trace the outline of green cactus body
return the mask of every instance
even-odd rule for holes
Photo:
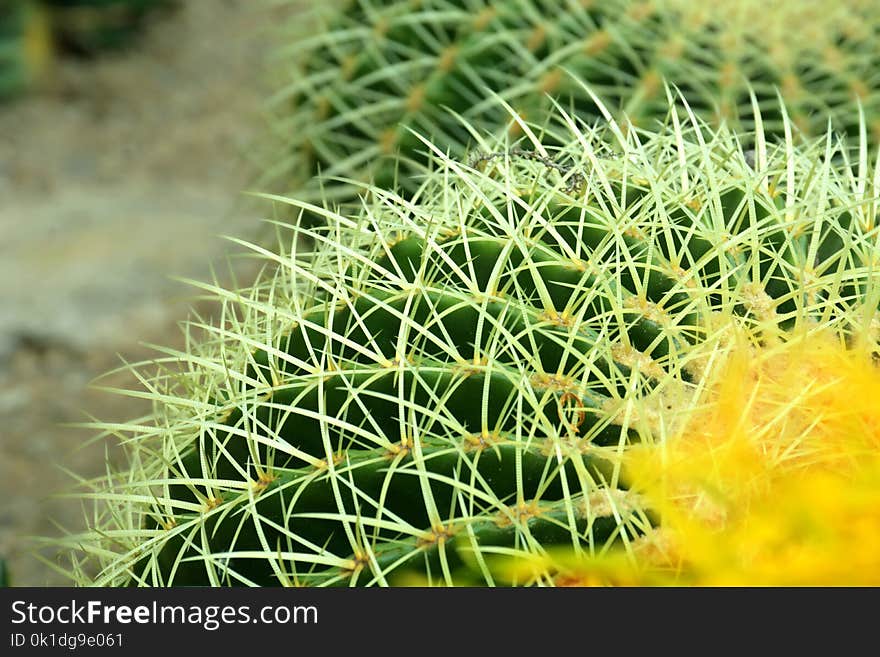
[[[588,124],[603,119],[578,80],[586,82],[618,119],[652,129],[669,115],[663,80],[678,86],[696,114],[714,125],[723,118],[748,132],[755,129],[749,84],[755,91],[767,134],[773,139],[785,137],[776,89],[785,97],[794,126],[807,135],[823,134],[829,117],[838,130],[857,136],[859,123],[855,100],[862,102],[875,143],[880,132],[880,95],[872,91],[880,86],[880,39],[875,8],[865,1],[784,3],[733,0],[712,4],[712,11],[688,0],[603,0],[599,2],[524,0],[500,3],[481,0],[397,0],[381,2],[351,2],[341,13],[330,16],[326,31],[301,39],[290,49],[291,59],[301,63],[288,87],[278,95],[281,140],[287,140],[290,157],[274,168],[269,177],[283,176],[286,186],[300,188],[317,173],[373,182],[386,189],[398,180],[412,192],[421,179],[413,173],[429,160],[411,130],[428,137],[455,158],[476,139],[446,107],[465,117],[469,126],[494,130],[511,119],[486,92],[496,92],[529,121],[545,116],[554,98]],[[797,29],[808,36],[792,44],[790,34]],[[335,192],[351,195],[343,186]]]
[[[612,150],[592,134],[579,133],[553,158],[537,143],[513,149],[505,142],[466,165],[450,159],[408,201],[374,187],[372,201],[354,218],[325,211],[326,225],[289,228],[301,251],[279,255],[254,247],[276,265],[274,273],[249,290],[233,291],[207,286],[225,302],[223,321],[183,354],[170,354],[184,372],[161,371],[146,381],[157,410],[151,421],[105,427],[113,434],[127,433],[131,468],[94,485],[100,507],[94,532],[68,538],[77,574],[99,565],[94,583],[161,585],[392,585],[413,576],[432,583],[494,584],[485,561],[493,556],[567,546],[591,555],[615,545],[625,549],[657,519],[627,490],[619,459],[630,444],[674,439],[676,424],[694,401],[704,368],[738,325],[769,341],[792,326],[877,327],[880,296],[874,176],[866,162],[837,169],[832,142],[758,149],[754,169],[731,134],[682,128],[656,133],[629,131]]]
[[[19,94],[40,81],[48,67],[51,57],[50,34],[45,14],[36,4],[26,0],[1,0],[0,5],[0,99],[11,97]]]

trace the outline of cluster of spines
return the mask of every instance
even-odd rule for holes
[[[279,267],[266,285],[240,293],[211,288],[229,303],[226,326],[204,326],[217,344],[176,356],[193,371],[192,375],[150,382],[162,410],[150,426],[131,426],[133,468],[98,497],[109,504],[93,537],[73,537],[105,565],[98,582],[154,584],[387,583],[413,569],[438,582],[455,583],[468,552],[479,565],[481,552],[542,549],[554,543],[589,551],[629,541],[649,523],[648,511],[621,497],[617,457],[631,440],[663,440],[699,384],[701,365],[723,335],[721,317],[773,330],[808,321],[842,328],[875,317],[880,288],[873,284],[877,244],[869,166],[832,168],[838,148],[831,139],[801,151],[788,144],[770,148],[760,137],[752,166],[731,134],[679,128],[669,133],[625,135],[612,126],[619,142],[613,157],[589,135],[576,132],[562,155],[534,143],[512,149],[502,143],[469,166],[451,159],[409,201],[374,187],[374,201],[354,219],[323,210],[328,226],[293,228],[295,244],[306,236],[316,248],[295,258],[260,250]]]
[[[277,95],[280,119],[277,130],[289,153],[268,176],[282,176],[287,187],[301,187],[318,173],[373,183],[385,189],[397,183],[412,191],[419,183],[413,174],[429,160],[413,132],[426,136],[455,158],[476,141],[473,128],[494,130],[510,120],[491,94],[502,96],[524,119],[542,123],[554,98],[588,124],[601,119],[593,100],[583,92],[580,81],[587,83],[620,122],[652,129],[669,117],[663,81],[679,87],[691,108],[711,124],[726,121],[748,133],[753,131],[751,93],[755,92],[763,117],[763,128],[772,139],[784,139],[779,97],[785,98],[795,135],[822,135],[830,118],[834,129],[858,137],[858,103],[864,108],[868,132],[876,144],[880,128],[880,95],[870,91],[880,84],[877,15],[862,1],[798,3],[796,7],[755,2],[720,2],[708,10],[681,0],[614,0],[598,2],[523,0],[499,4],[476,0],[421,0],[414,2],[354,2],[330,20],[326,31],[297,41],[289,58],[300,65],[289,86]],[[322,195],[352,195],[351,189],[324,181]],[[808,42],[788,38],[794,28],[821,35]]]

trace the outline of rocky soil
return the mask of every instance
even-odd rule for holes
[[[66,425],[94,418],[116,422],[148,413],[144,400],[101,392],[90,385],[97,377],[123,364],[156,355],[144,342],[180,347],[184,339],[179,325],[198,291],[172,277],[211,280],[214,266],[221,281],[229,279],[228,254],[242,250],[219,237],[224,234],[247,238],[257,234],[264,208],[241,194],[256,178],[255,157],[265,130],[262,106],[267,94],[266,57],[272,43],[270,29],[291,6],[277,10],[249,0],[187,0],[175,11],[154,17],[139,41],[124,53],[107,54],[96,60],[60,61],[50,88],[0,107],[0,554],[9,561],[14,586],[70,584],[62,575],[32,556],[30,536],[57,536],[56,521],[72,532],[83,526],[81,503],[58,496],[76,483],[67,470],[89,478],[102,472],[109,443],[90,441],[95,432]],[[100,385],[138,387],[131,374],[123,371],[100,379]],[[233,258],[230,269],[245,282],[254,266]]]

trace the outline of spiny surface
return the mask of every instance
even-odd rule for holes
[[[70,537],[74,575],[97,584],[393,584],[412,575],[433,583],[496,583],[485,559],[506,552],[537,554],[560,544],[593,556],[618,544],[627,554],[632,541],[649,529],[653,516],[620,481],[620,458],[633,443],[663,443],[690,409],[731,321],[765,335],[812,322],[847,335],[875,323],[880,298],[874,173],[865,160],[841,165],[831,139],[795,149],[791,143],[768,149],[761,135],[752,166],[731,134],[676,128],[658,134],[614,131],[619,141],[612,152],[603,141],[570,124],[569,146],[556,154],[535,141],[510,147],[504,140],[469,166],[449,159],[409,200],[373,188],[374,201],[354,218],[291,201],[328,219],[322,228],[278,227],[292,244],[314,243],[313,251],[254,249],[275,266],[274,273],[252,289],[234,291],[205,286],[227,303],[220,325],[192,324],[207,333],[185,353],[169,353],[169,368],[143,380],[157,408],[153,418],[104,429],[127,438],[132,467],[95,484],[94,534]],[[93,560],[101,567],[97,579],[85,579]]]
[[[619,120],[652,129],[669,117],[663,80],[678,87],[693,110],[713,125],[724,119],[748,132],[755,128],[750,92],[753,87],[770,140],[785,138],[777,90],[787,103],[794,126],[805,135],[823,134],[830,118],[836,130],[858,136],[858,102],[862,103],[875,144],[880,131],[880,25],[874,3],[866,0],[769,3],[758,0],[726,0],[708,5],[681,0],[517,0],[501,3],[482,0],[355,0],[328,14],[317,34],[298,35],[282,54],[291,64],[290,84],[276,95],[278,139],[288,143],[288,156],[268,173],[286,189],[300,188],[317,173],[325,175],[323,195],[352,196],[351,189],[331,182],[334,176],[374,182],[385,189],[397,182],[412,191],[420,179],[412,174],[429,161],[412,130],[431,139],[443,150],[458,158],[477,135],[468,126],[493,130],[510,118],[488,94],[497,93],[526,119],[542,124],[554,98],[589,124],[602,118],[591,98],[569,72],[590,87]],[[468,119],[464,124],[446,108]]]

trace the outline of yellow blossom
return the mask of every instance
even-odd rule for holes
[[[539,572],[560,585],[880,585],[880,369],[874,362],[870,348],[852,348],[828,330],[784,336],[778,340],[740,340],[708,377],[702,396],[680,424],[680,431],[659,444],[631,448],[625,460],[628,481],[658,517],[658,527],[629,547],[595,558],[553,554],[523,561],[519,568],[530,568],[537,582]]]

